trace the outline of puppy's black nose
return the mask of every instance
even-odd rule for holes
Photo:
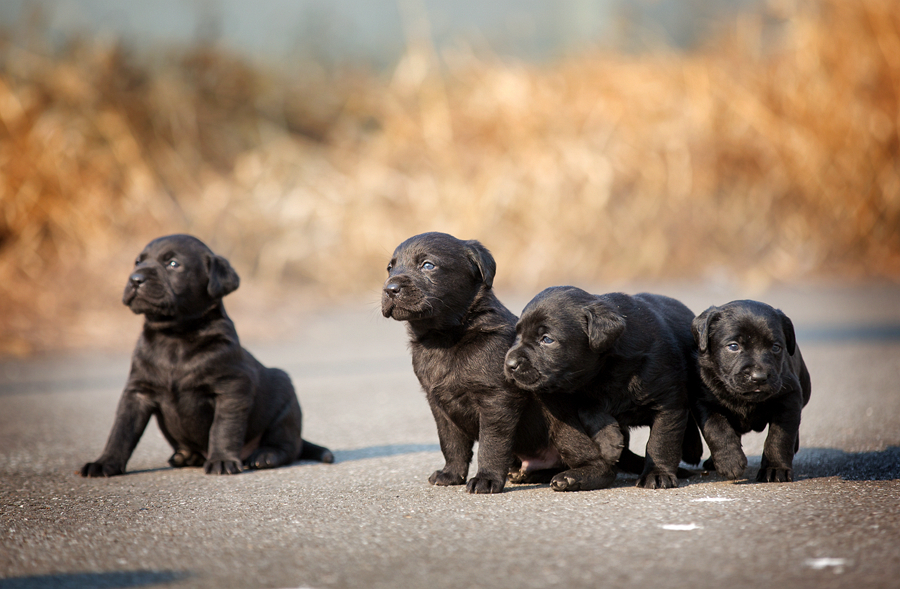
[[[146,277],[142,274],[138,273],[133,273],[129,279],[131,283],[135,288],[139,286],[146,281]]]
[[[506,358],[505,363],[506,367],[511,371],[516,371],[520,365],[520,360],[516,357],[510,356]]]
[[[755,384],[764,384],[767,380],[767,374],[764,370],[758,369],[752,369],[749,375],[750,380]]]
[[[399,294],[402,288],[401,284],[393,283],[389,283],[384,287],[384,291],[391,296],[395,296]]]

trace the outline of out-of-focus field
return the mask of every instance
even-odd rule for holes
[[[458,50],[437,54],[427,43],[412,42],[403,59],[387,74],[299,61],[291,71],[264,71],[208,45],[138,58],[120,44],[73,42],[52,50],[36,35],[0,43],[0,353],[22,354],[53,348],[100,344],[116,327],[105,319],[115,307],[132,259],[149,239],[166,233],[192,232],[229,258],[254,291],[330,297],[376,291],[392,248],[411,234],[436,229],[485,242],[498,260],[498,281],[526,292],[556,283],[724,278],[760,284],[824,277],[900,280],[900,3],[896,0],[825,0],[775,3],[763,13],[743,16],[704,50],[633,55],[600,51],[537,66]]]

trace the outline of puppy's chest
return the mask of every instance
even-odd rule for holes
[[[187,354],[180,349],[164,346],[151,346],[146,352],[135,358],[132,369],[131,381],[152,392],[159,402],[180,403],[184,401],[183,397],[190,397],[194,402],[199,397],[213,396],[213,392],[209,358],[203,355]]]
[[[725,409],[732,424],[736,430],[742,433],[746,433],[752,430],[760,432],[767,426],[773,411],[764,404],[756,403],[735,403],[730,398],[719,396],[717,399],[721,406]]]
[[[436,349],[414,349],[412,354],[414,371],[422,386],[427,392],[448,396],[456,396],[463,395],[467,392],[484,387],[486,363],[482,359],[471,354],[458,353],[454,350]]]

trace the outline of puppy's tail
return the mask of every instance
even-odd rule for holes
[[[298,459],[303,460],[308,460],[317,461],[325,463],[334,463],[334,454],[328,449],[305,440],[303,440],[302,448]]]

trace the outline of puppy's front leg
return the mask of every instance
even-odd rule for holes
[[[707,469],[714,469],[719,474],[731,480],[742,477],[747,465],[747,459],[742,449],[740,437],[729,423],[725,416],[704,406],[699,406],[696,416],[702,433],[710,449],[712,456],[702,465]]]
[[[244,443],[249,413],[251,409],[251,383],[244,379],[236,379],[219,386],[217,392],[213,422],[210,430],[208,452],[208,457],[204,465],[205,474],[236,474],[242,471],[241,451]]]
[[[687,409],[667,409],[658,411],[653,419],[646,449],[646,458],[643,472],[639,478],[637,486],[650,489],[678,487],[677,471],[681,456],[685,429],[688,422],[689,413]]]
[[[88,477],[107,477],[124,474],[126,465],[146,427],[155,408],[154,404],[141,391],[129,387],[125,389],[117,407],[114,424],[103,452],[96,461],[85,464],[81,470],[81,476]]]
[[[793,482],[792,464],[795,451],[798,445],[800,418],[802,406],[797,402],[795,405],[777,409],[776,416],[769,424],[759,471],[756,478],[757,482]]]
[[[445,465],[442,470],[435,471],[428,479],[431,484],[439,486],[461,485],[465,483],[473,453],[474,440],[469,437],[455,424],[451,421],[442,408],[429,398],[429,403],[436,423],[441,450],[445,460]]]
[[[513,451],[513,442],[517,421],[514,415],[518,415],[518,411],[493,411],[488,408],[482,408],[479,433],[478,473],[467,482],[467,492],[477,494],[500,493],[504,488],[509,470],[514,460]]]

